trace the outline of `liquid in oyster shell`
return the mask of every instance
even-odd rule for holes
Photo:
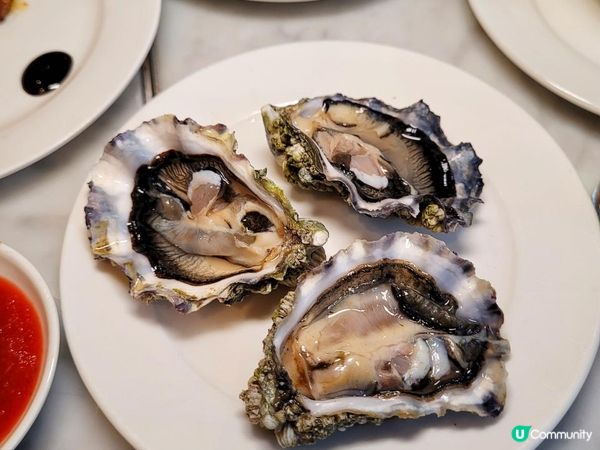
[[[448,410],[471,412],[483,416],[497,416],[503,409],[506,396],[504,361],[510,352],[508,342],[499,335],[504,316],[496,303],[495,292],[489,283],[476,277],[473,265],[450,251],[443,242],[422,234],[394,233],[373,242],[357,241],[305,276],[296,289],[283,299],[273,318],[273,326],[264,342],[265,355],[241,396],[246,404],[246,412],[251,422],[274,431],[279,443],[285,447],[310,443],[353,425],[381,421],[390,417],[415,418],[430,414],[444,415]]]
[[[190,119],[181,121],[173,116],[165,115],[144,123],[137,128],[120,134],[109,142],[100,160],[92,170],[85,215],[92,251],[95,257],[109,260],[122,269],[129,279],[131,296],[142,301],[168,300],[181,312],[194,311],[214,300],[229,303],[239,301],[249,292],[268,293],[279,283],[294,285],[298,276],[324,259],[323,245],[329,236],[322,224],[309,220],[301,220],[281,190],[265,176],[267,171],[256,171],[244,156],[236,153],[236,140],[224,125],[201,126]]]
[[[470,144],[451,145],[440,126],[440,119],[421,101],[400,110],[374,98],[354,99],[340,94],[304,99],[295,104],[284,106],[267,105],[262,108],[262,116],[269,145],[288,180],[306,189],[336,192],[359,213],[375,217],[400,216],[412,224],[443,232],[454,231],[458,226],[471,226],[474,205],[479,203],[483,184],[479,167],[481,161]]]

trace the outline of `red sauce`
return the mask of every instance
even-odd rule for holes
[[[0,444],[5,440],[18,423],[29,405],[39,380],[44,356],[44,342],[41,322],[37,312],[27,297],[15,284],[4,278],[0,277]]]

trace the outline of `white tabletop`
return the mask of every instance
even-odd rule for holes
[[[566,153],[589,193],[600,179],[600,118],[574,106],[542,88],[513,65],[491,42],[478,24],[464,0],[328,0],[297,4],[252,3],[239,0],[164,0],[161,22],[155,48],[155,61],[160,89],[165,89],[187,75],[221,59],[267,45],[304,40],[334,39],[376,42],[411,49],[455,65],[487,82],[511,98],[544,126]],[[136,78],[112,107],[76,139],[45,159],[0,181],[0,239],[26,256],[43,274],[59,304],[58,275],[63,233],[74,199],[90,168],[100,155],[104,145],[142,104],[140,79]],[[20,446],[21,449],[122,449],[131,448],[106,419],[86,390],[76,371],[63,336],[58,368],[47,402],[33,427]],[[598,448],[600,444],[600,362],[597,358],[583,389],[557,429],[568,431],[586,430],[595,433],[589,444],[578,441],[547,441],[539,447],[544,450]]]

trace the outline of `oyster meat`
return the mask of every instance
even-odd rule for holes
[[[394,233],[374,242],[356,241],[302,278],[295,291],[285,296],[273,317],[273,325],[264,342],[264,356],[241,396],[250,421],[274,432],[281,446],[286,447],[311,443],[355,424],[378,423],[390,417],[415,418],[431,414],[444,415],[448,410],[469,412],[484,416],[496,416],[502,411],[506,396],[504,359],[509,355],[509,343],[499,335],[504,316],[496,303],[495,292],[490,283],[476,277],[473,265],[448,249],[443,242],[422,234]]]
[[[279,281],[293,286],[298,275],[324,259],[323,245],[329,235],[322,224],[308,220],[300,220],[283,192],[265,176],[267,171],[256,171],[243,155],[237,154],[235,138],[224,125],[201,126],[190,119],[182,121],[171,115],[165,115],[144,123],[136,129],[119,134],[107,145],[101,158],[91,173],[85,216],[93,254],[98,258],[108,259],[121,268],[130,280],[130,292],[134,298],[146,301],[166,299],[182,312],[194,311],[213,300],[230,303],[241,299],[246,292],[268,293]]]
[[[357,212],[376,217],[400,216],[412,224],[443,232],[453,231],[459,226],[469,226],[472,221],[472,206],[480,201],[483,182],[478,168],[481,162],[470,143],[450,144],[440,126],[440,118],[431,112],[423,100],[403,109],[396,109],[375,98],[355,99],[337,95],[300,100],[297,104],[281,107],[269,105],[262,108],[262,115],[269,145],[281,165],[288,180],[308,189],[337,191]]]

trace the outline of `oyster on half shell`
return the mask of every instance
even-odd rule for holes
[[[107,145],[101,158],[91,173],[85,216],[93,254],[98,258],[108,259],[122,269],[130,280],[130,293],[134,298],[146,301],[166,299],[182,312],[194,311],[213,300],[229,303],[240,300],[246,292],[268,293],[278,282],[294,285],[298,275],[324,259],[323,245],[329,236],[323,225],[316,221],[300,220],[283,192],[265,176],[267,171],[256,171],[243,155],[237,154],[235,138],[224,125],[201,126],[190,119],[182,121],[171,115],[165,115],[144,123],[136,129],[119,134]]]
[[[400,216],[409,222],[439,232],[453,231],[459,226],[469,226],[472,221],[472,206],[479,202],[483,183],[478,167],[482,162],[470,144],[451,145],[440,126],[440,120],[422,100],[404,109],[396,109],[375,98],[355,99],[337,95],[303,99],[293,105],[278,107],[269,104],[261,109],[269,146],[281,165],[288,180],[308,189],[337,191],[357,212],[375,217]]]
[[[264,342],[264,356],[241,396],[250,421],[274,432],[282,447],[312,443],[355,424],[378,423],[387,418],[415,418],[431,414],[444,415],[448,410],[469,412],[484,416],[496,416],[502,411],[506,397],[504,360],[509,353],[509,343],[499,335],[504,316],[496,303],[495,292],[490,283],[476,277],[473,265],[448,249],[443,242],[422,234],[394,233],[373,242],[357,241],[302,278],[295,291],[288,294],[273,315],[273,325]]]

